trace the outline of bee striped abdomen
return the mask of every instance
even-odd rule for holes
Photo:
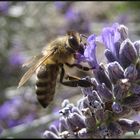
[[[44,65],[40,66],[38,70],[37,69],[37,74],[36,89],[37,98],[40,104],[45,108],[48,106],[53,99],[55,91],[56,81],[59,70],[59,66],[58,65],[50,64],[46,64],[48,65]]]

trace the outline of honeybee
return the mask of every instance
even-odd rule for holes
[[[71,67],[77,66],[80,69],[86,70],[86,71],[91,69],[87,67],[84,67],[79,64],[74,63],[76,59],[75,54],[79,53],[83,54],[84,50],[84,45],[82,41],[82,35],[75,31],[68,31],[66,35],[65,36],[61,36],[57,38],[51,42],[43,49],[41,54],[39,58],[37,58],[36,63],[32,64],[34,62],[32,61],[28,63],[24,64],[25,66],[30,64],[31,63],[32,65],[28,70],[23,76],[19,82],[18,88],[25,84],[29,78],[34,74],[32,73],[36,73],[36,79],[37,77],[36,84],[36,92],[37,98],[42,107],[46,108],[50,103],[53,99],[55,92],[56,81],[59,71],[60,70],[61,70],[60,79],[60,83],[67,86],[75,87],[79,85],[80,86],[84,86],[86,87],[91,85],[91,83],[86,80],[82,80],[81,78],[73,76],[67,76],[68,79],[69,77],[69,81],[65,81],[65,83],[63,80],[65,73],[64,65]]]

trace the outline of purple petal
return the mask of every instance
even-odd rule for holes
[[[98,68],[98,63],[96,57],[96,42],[95,44],[96,35],[93,34],[89,36],[87,40],[88,44],[86,47],[84,54],[84,55],[87,59],[87,60],[91,66],[96,68],[97,66]]]
[[[103,28],[101,35],[98,37],[97,36],[97,41],[104,44],[106,48],[106,49],[110,50],[115,57],[117,56],[117,51],[115,45],[115,43],[119,41],[121,37],[119,31],[118,33],[119,24],[117,23],[115,23],[111,26],[113,27],[107,27]]]

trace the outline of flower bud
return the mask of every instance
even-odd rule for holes
[[[114,56],[110,50],[108,49],[106,49],[104,53],[108,61],[109,62],[107,63],[116,61],[115,57]]]
[[[66,123],[68,127],[68,129],[67,129],[72,137],[75,137],[75,132],[76,132],[78,128],[77,127],[72,121],[72,119],[68,117],[69,118],[65,118]]]
[[[62,105],[61,103],[62,108],[66,107],[68,103],[69,104],[70,103],[68,99],[65,99],[62,103]]]
[[[99,95],[104,102],[111,101],[113,97],[112,93],[111,92],[106,86],[103,82],[100,86],[100,83],[97,87],[97,91],[99,94]]]
[[[109,138],[110,137],[110,133],[106,125],[104,124],[102,124],[99,128],[99,134],[101,138]]]
[[[62,109],[58,112],[65,117],[67,117],[69,115],[70,111],[71,110],[67,107],[66,107]]]
[[[51,125],[49,129],[51,131],[57,135],[59,135],[59,133],[55,125]]]
[[[120,61],[122,65],[124,68],[128,67],[131,63],[135,63],[135,62],[137,58],[137,53],[136,49],[133,44],[129,39],[127,39],[123,41],[121,45],[119,54],[120,58]]]
[[[135,108],[140,107],[140,96],[136,95],[131,95],[123,99],[122,104],[131,108]]]
[[[119,123],[124,132],[131,132],[131,131],[135,133],[137,133],[139,131],[140,127],[140,123],[136,121],[128,119],[119,119],[117,122]]]
[[[59,134],[62,140],[63,139],[67,139],[71,136],[70,135],[68,131],[64,131]]]
[[[131,91],[133,94],[140,95],[140,85],[136,84],[133,84],[131,88]]]
[[[116,54],[116,59],[119,63],[119,54],[121,43],[121,41],[119,39],[118,41],[114,43],[115,50]]]
[[[110,137],[113,138],[118,138],[123,135],[123,131],[121,127],[118,122],[111,122],[110,124],[109,122],[108,128],[109,134],[110,132]]]
[[[113,112],[117,113],[121,113],[123,110],[122,106],[118,103],[114,102],[113,101],[112,108]]]
[[[72,108],[72,113],[74,113],[74,112],[80,115],[81,115],[81,112],[79,108],[75,106]]]
[[[54,133],[50,131],[46,130],[43,134],[44,139],[45,138],[54,139],[59,139],[59,137]]]
[[[122,25],[121,24],[118,28],[119,33],[120,31],[121,39],[124,40],[128,38],[128,28],[126,26]]]
[[[124,73],[123,69],[120,64],[116,61],[109,63],[107,66],[108,73],[111,80],[114,84],[118,81],[117,80],[124,78],[123,73]]]
[[[92,130],[94,130],[96,127],[96,120],[94,115],[90,110],[89,108],[84,108],[86,109],[82,109],[82,114],[83,114],[86,127],[89,131]]]
[[[103,103],[100,97],[96,91],[94,89],[92,93],[94,93],[92,95],[88,95],[87,97],[89,102],[90,107],[94,110],[95,108],[97,110],[102,108],[103,107]]]
[[[128,108],[130,107],[122,106],[122,112],[118,113],[114,112],[114,115],[119,118],[122,117],[128,117],[133,113],[132,109]]]
[[[88,132],[86,128],[82,128],[82,129],[78,131],[78,138],[87,139],[88,138],[92,138],[92,134],[93,136],[92,132]]]
[[[134,42],[134,47],[136,48],[138,56],[140,53],[140,40]]]
[[[138,71],[137,79],[140,79],[140,59],[137,59],[136,65],[137,73]]]
[[[106,86],[111,90],[112,89],[112,85],[110,80],[106,72],[105,73],[105,69],[103,65],[104,64],[100,64],[99,68],[94,71],[94,74],[96,79],[99,84],[105,83]]]
[[[97,121],[101,123],[104,122],[105,118],[105,114],[104,109],[100,107],[100,109],[95,110],[95,114],[94,112],[96,119],[99,120]]]
[[[82,115],[80,115],[75,112],[71,114],[71,119],[72,117],[73,122],[77,127],[81,128],[85,127],[84,119]]]
[[[59,132],[62,132],[67,130],[68,128],[67,124],[66,123],[66,119],[62,116],[61,118],[60,116],[59,123]]]
[[[89,102],[87,96],[86,96],[82,98],[77,102],[77,106],[79,110],[83,110],[81,109],[85,108],[89,107]]]
[[[91,96],[93,88],[91,87],[87,87],[85,88],[81,88],[81,90],[84,96],[85,95],[86,96],[90,94]]]
[[[128,91],[131,86],[131,83],[127,80],[129,79],[120,79],[122,80],[118,80],[117,82],[114,86],[113,93],[114,91],[114,96],[116,99],[117,100],[121,100],[127,96]]]
[[[137,79],[138,73],[135,65],[133,64],[130,65],[125,69],[124,74],[125,78],[130,79],[128,80],[133,81]]]
[[[75,113],[69,113],[69,116],[65,118],[66,123],[71,133],[74,134],[74,132],[75,132],[80,129],[85,127],[84,120],[83,116],[80,115],[74,112]]]
[[[119,84],[115,84],[113,91],[115,99],[117,100],[121,100],[124,96],[125,98],[124,94],[125,94],[122,89],[121,89]]]

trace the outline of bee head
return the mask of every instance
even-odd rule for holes
[[[84,46],[82,42],[82,39],[83,35],[78,33],[79,32],[73,31],[69,31],[67,32],[68,38],[68,43],[71,50],[73,50],[73,52],[79,51],[78,52],[82,54],[83,54],[84,50]]]

